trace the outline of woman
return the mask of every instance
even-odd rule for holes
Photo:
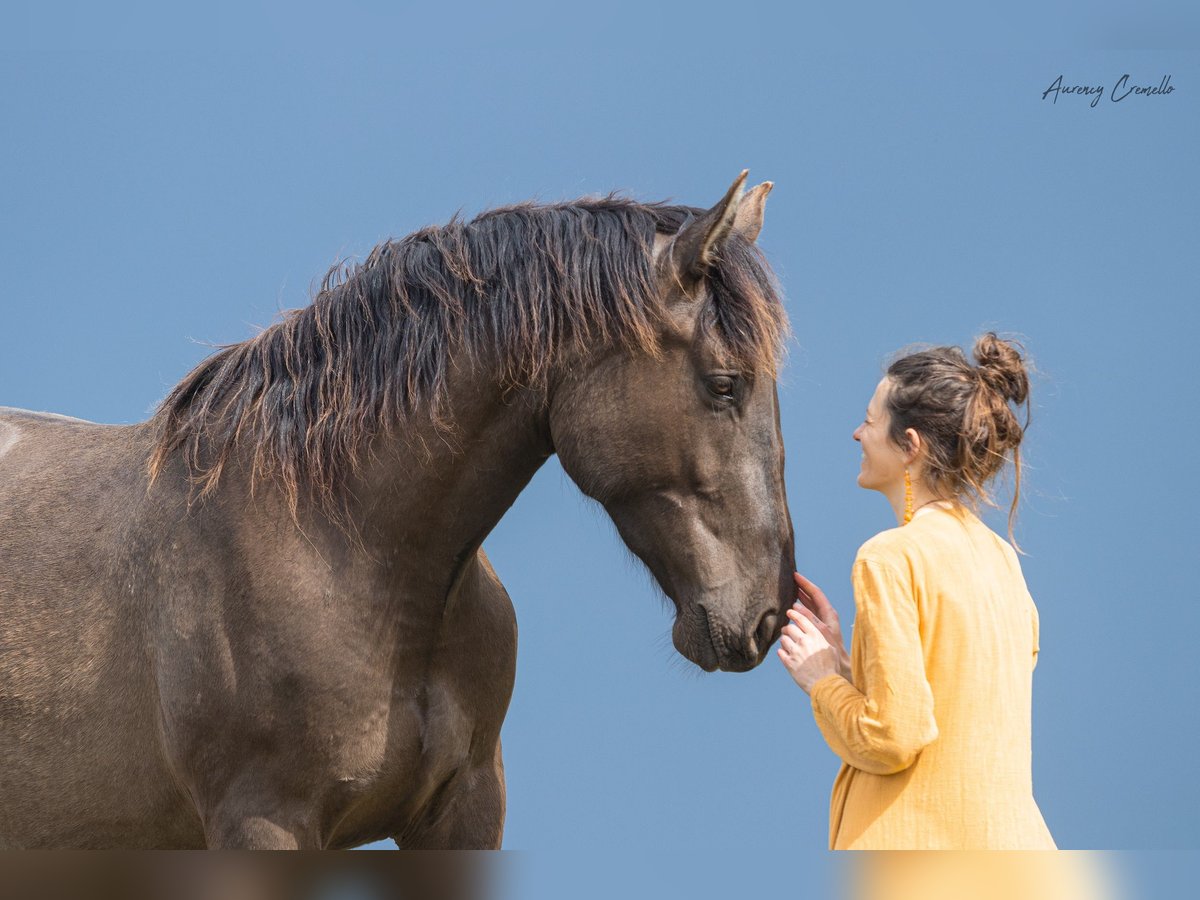
[[[853,436],[863,450],[858,485],[886,495],[899,523],[863,543],[851,570],[857,612],[850,655],[844,648],[838,617],[821,590],[797,572],[798,601],[782,634],[778,656],[809,697],[819,731],[843,763],[834,783],[830,814],[830,849],[1055,849],[1055,845],[1033,797],[1031,773],[1031,693],[1038,646],[1038,615],[1013,547],[976,517],[980,500],[994,506],[986,488],[1012,451],[1017,475],[1009,522],[1009,539],[1020,488],[1020,443],[1024,432],[1009,403],[1028,405],[1029,378],[1015,345],[990,332],[976,340],[973,367],[958,347],[938,347],[903,357],[889,367]]]

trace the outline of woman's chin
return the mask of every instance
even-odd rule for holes
[[[874,490],[880,489],[868,478],[864,472],[860,472],[857,477],[856,482],[859,487],[863,489]]]

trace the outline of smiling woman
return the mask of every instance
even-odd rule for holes
[[[820,588],[798,574],[798,601],[783,632],[779,657],[811,699],[814,718],[829,746],[843,761],[831,797],[829,843],[830,849],[1044,849],[1056,847],[1032,794],[1031,755],[1032,674],[1038,651],[1038,616],[1013,547],[977,518],[978,502],[992,502],[986,488],[1012,453],[1018,476],[1009,527],[1019,494],[1019,445],[1024,432],[1009,404],[1028,403],[1028,374],[1016,347],[990,333],[976,340],[974,367],[957,347],[934,348],[897,359],[879,383],[853,438],[863,446],[859,485],[886,495],[899,524],[874,536],[860,547],[852,571],[856,613],[851,652],[845,651],[837,614]]]

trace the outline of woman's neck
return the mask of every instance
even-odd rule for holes
[[[925,512],[939,508],[950,509],[957,504],[953,499],[938,497],[919,491],[914,493],[912,505],[913,513],[913,518]],[[897,525],[905,524],[904,516],[905,510],[902,491],[899,497],[892,499],[892,505],[897,521]]]

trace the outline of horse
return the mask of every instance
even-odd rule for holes
[[[794,538],[787,506],[776,382],[788,326],[774,275],[756,243],[770,181],[745,191],[745,170],[712,208],[635,201],[617,192],[556,203],[516,203],[382,242],[361,263],[334,265],[307,304],[242,342],[221,346],[172,389],[148,421],[118,426],[4,407],[0,415],[0,848],[346,848],[391,837],[401,849],[489,849],[501,847],[506,801],[500,733],[513,688],[517,637],[514,606],[480,545],[537,470],[553,453],[582,492],[600,503],[674,606],[673,647],[702,670],[741,672],[757,666],[778,637],[793,599]]]

